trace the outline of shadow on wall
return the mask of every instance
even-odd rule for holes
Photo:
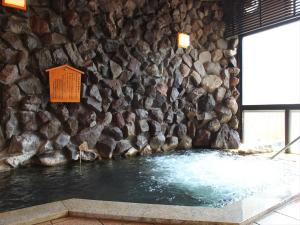
[[[127,156],[144,155],[164,151],[197,147],[220,148],[238,148],[240,140],[237,132],[238,122],[236,115],[238,108],[237,100],[239,93],[236,87],[239,82],[237,63],[235,57],[238,39],[223,40],[224,26],[222,8],[215,2],[166,0],[88,1],[38,1],[30,1],[27,13],[1,7],[0,59],[1,109],[0,144],[2,148],[0,164],[6,168],[37,163],[49,166],[55,165],[79,158],[78,145],[87,140],[89,150],[81,153],[83,160],[109,159],[115,156]],[[84,71],[81,90],[81,103],[63,104],[49,102],[48,76],[44,70],[63,64],[67,64]],[[177,48],[177,32],[189,33],[192,45],[186,49]]]

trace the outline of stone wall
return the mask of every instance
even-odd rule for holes
[[[11,167],[39,163],[43,165],[54,165],[72,160],[79,160],[78,145],[87,140],[90,150],[82,153],[83,160],[110,159],[115,156],[123,156],[127,157],[177,149],[204,148],[237,148],[239,144],[237,110],[239,93],[236,87],[239,81],[237,64],[235,59],[237,39],[227,40],[223,39],[224,27],[222,8],[215,2],[207,2],[196,0],[113,0],[31,0],[26,13],[11,9],[1,7],[0,14],[0,82],[1,92],[0,161]],[[49,99],[48,74],[44,70],[66,63],[85,72],[82,82],[82,100],[80,104],[50,104]],[[191,47],[184,49],[177,48],[177,32],[184,32],[191,35]]]

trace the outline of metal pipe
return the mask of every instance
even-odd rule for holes
[[[300,139],[300,136],[298,137],[288,144],[282,149],[272,156],[270,159],[273,159],[282,152],[287,149],[293,144]]]

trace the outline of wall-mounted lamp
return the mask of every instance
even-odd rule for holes
[[[178,48],[185,48],[189,47],[190,43],[190,36],[188,34],[182,33],[178,33]]]
[[[26,11],[26,0],[2,0],[2,5],[6,7],[10,7]]]

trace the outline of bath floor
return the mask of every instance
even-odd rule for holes
[[[268,214],[262,219],[252,224],[255,225],[300,225],[300,199],[299,199],[287,205]],[[98,219],[100,220],[94,219],[81,218],[73,217],[66,217],[64,218],[57,219],[50,221],[46,222],[37,224],[38,225],[155,225],[150,223],[132,222],[117,221]]]

